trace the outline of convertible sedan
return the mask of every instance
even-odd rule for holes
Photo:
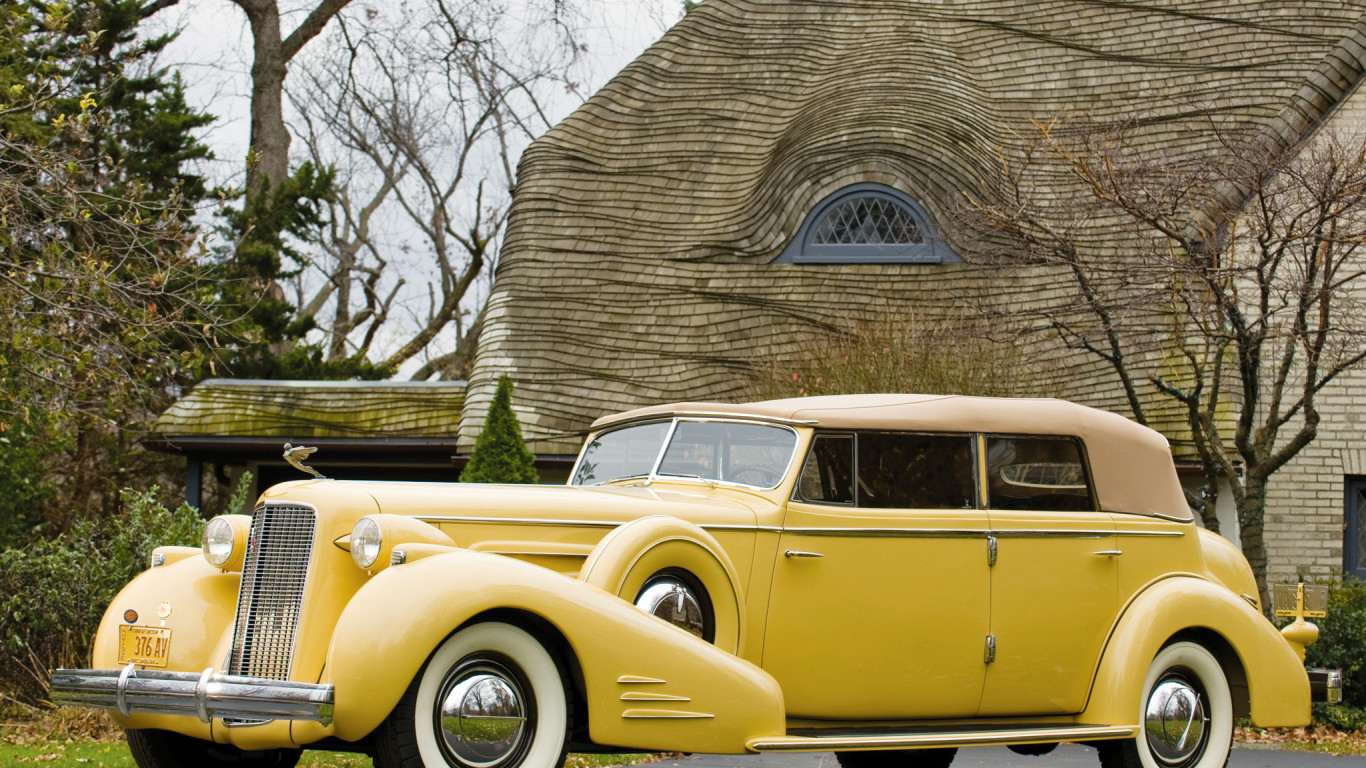
[[[56,672],[53,701],[116,710],[139,766],[293,765],[303,747],[368,752],[380,768],[557,768],[566,751],[836,752],[845,768],[948,766],[959,746],[1000,744],[1038,755],[1065,741],[1094,743],[1106,767],[1216,768],[1225,765],[1237,716],[1266,727],[1307,724],[1311,691],[1301,659],[1313,627],[1299,620],[1282,634],[1265,618],[1250,567],[1234,545],[1194,524],[1163,437],[1122,417],[1060,401],[870,394],[736,404],[682,403],[633,410],[595,422],[566,487],[300,480],[266,490],[252,515],[224,515],[208,523],[202,548],[163,547],[108,608],[96,641],[93,669]]]

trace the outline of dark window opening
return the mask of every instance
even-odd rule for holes
[[[938,509],[970,509],[975,507],[975,478],[972,436],[907,433],[860,433],[856,435],[819,434],[813,441],[794,495],[801,501],[832,504],[855,504],[863,508]]]
[[[1344,555],[1344,574],[1366,581],[1366,478],[1352,478],[1347,481],[1346,488]]]
[[[795,494],[798,499],[811,502],[838,504],[852,504],[854,500],[853,487],[853,462],[854,440],[853,435],[817,435],[813,441],[801,474]]]
[[[941,435],[886,433],[870,433],[858,435],[858,506],[873,508],[938,509],[969,509],[975,506],[972,440],[969,435]]]

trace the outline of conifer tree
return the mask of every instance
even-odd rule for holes
[[[483,428],[476,441],[474,452],[459,478],[461,482],[502,483],[537,483],[539,478],[534,465],[534,455],[527,449],[521,434],[519,423],[511,407],[512,379],[504,373],[500,379]]]

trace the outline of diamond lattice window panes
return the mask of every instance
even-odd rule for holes
[[[823,200],[813,208],[794,239],[774,261],[802,263],[933,263],[961,260],[937,235],[924,210],[911,198],[889,187],[877,184],[857,184],[840,190]]]
[[[882,245],[922,243],[923,239],[914,216],[906,208],[886,199],[870,196],[860,196],[843,201],[827,212],[816,228],[812,240],[812,244],[827,245]]]

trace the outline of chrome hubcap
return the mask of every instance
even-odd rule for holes
[[[705,637],[705,623],[703,607],[697,597],[683,580],[670,576],[663,576],[648,582],[635,600],[635,605],[645,612],[660,618],[700,638]]]
[[[1145,737],[1153,755],[1164,764],[1175,766],[1184,764],[1201,750],[1207,729],[1208,719],[1200,692],[1182,678],[1165,678],[1154,687],[1148,699],[1145,715]]]
[[[492,766],[507,758],[519,749],[527,729],[527,711],[520,685],[511,675],[493,665],[478,665],[461,671],[452,677],[439,700],[439,728],[448,752],[465,764],[477,768]]]

